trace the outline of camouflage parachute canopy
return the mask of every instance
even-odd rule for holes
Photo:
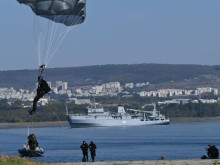
[[[86,15],[85,7],[86,3],[86,0],[16,0],[20,3],[22,3],[31,7],[31,8],[35,14],[40,16],[51,20],[55,22],[65,24],[66,26],[70,26],[82,23],[84,22]]]

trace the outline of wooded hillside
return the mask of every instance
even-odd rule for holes
[[[220,75],[220,66],[193,65],[182,65],[160,64],[137,64],[129,65],[123,64],[125,65],[103,65],[79,67],[61,68],[47,68],[44,73],[44,78],[48,81],[52,81],[52,83],[56,81],[63,81],[68,82],[68,86],[72,86],[93,85],[100,84],[108,82],[117,81],[123,85],[128,82],[149,82],[152,84],[161,84],[171,82],[180,82],[190,80],[196,80],[204,84],[215,83],[219,83]],[[39,74],[39,70],[16,70],[14,71],[0,71],[0,87],[13,87],[16,89],[34,89],[37,78]]]

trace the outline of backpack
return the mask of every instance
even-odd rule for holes
[[[46,86],[44,92],[47,93],[51,91],[51,89],[47,83],[46,82]]]

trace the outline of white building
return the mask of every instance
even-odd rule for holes
[[[126,83],[125,86],[125,88],[133,88],[134,86],[134,84],[132,83]]]

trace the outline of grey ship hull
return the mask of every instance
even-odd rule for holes
[[[145,121],[138,119],[132,119],[128,117],[128,118],[115,119],[110,117],[102,118],[98,118],[86,116],[81,116],[67,115],[67,118],[69,122],[71,128],[75,128],[92,127],[105,127],[130,126],[135,126],[154,125],[167,125],[170,123],[169,119],[161,120],[145,120]]]

